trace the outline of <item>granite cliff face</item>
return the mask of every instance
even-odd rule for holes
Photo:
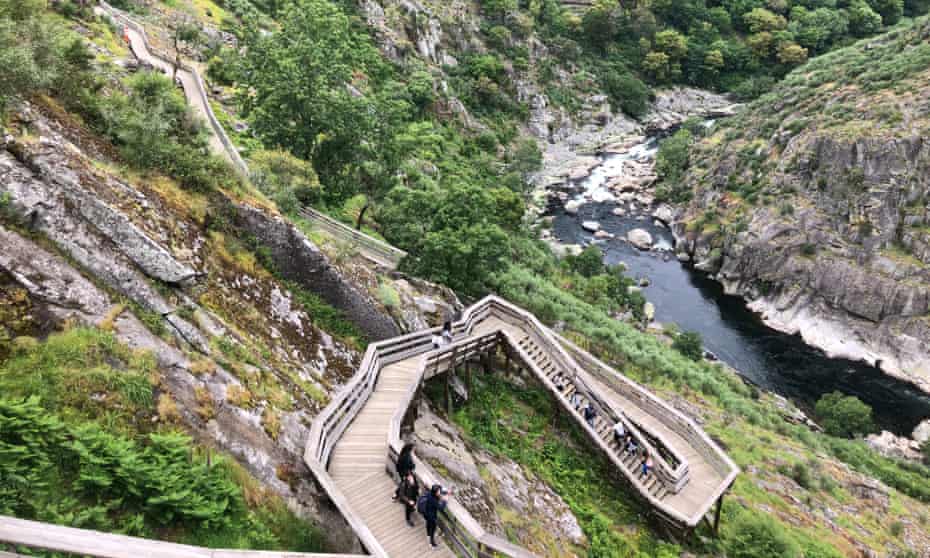
[[[888,372],[930,391],[930,161],[930,130],[928,93],[930,24],[924,20],[885,35],[821,57],[795,71],[773,92],[759,99],[693,147],[686,181],[696,194],[676,225],[680,251],[689,254],[700,268],[713,272],[730,293],[742,295],[775,328],[799,334],[831,354],[870,361]]]

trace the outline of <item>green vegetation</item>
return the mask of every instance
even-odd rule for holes
[[[726,525],[726,537],[724,545],[726,550],[726,555],[731,558],[799,558],[803,556],[800,546],[794,539],[790,537],[785,528],[779,523],[767,516],[745,512],[736,514],[736,518]]]
[[[703,343],[700,333],[692,331],[686,331],[677,335],[674,340],[672,347],[683,355],[694,361],[700,361],[703,357]]]
[[[0,80],[0,111],[4,110],[12,95],[27,98],[40,93],[49,93],[60,99],[66,108],[82,116],[93,129],[111,139],[127,162],[138,170],[166,172],[185,186],[197,191],[238,184],[236,176],[226,163],[208,152],[206,133],[202,123],[194,118],[182,95],[168,78],[152,72],[144,72],[126,79],[124,83],[110,83],[102,79],[92,63],[95,58],[81,38],[44,13],[45,2],[0,0],[0,63],[4,68],[4,79]],[[90,17],[83,9],[73,15]]]
[[[280,500],[265,491],[232,461],[220,456],[210,456],[169,425],[151,422],[155,413],[153,385],[158,381],[153,358],[149,354],[133,353],[118,343],[111,333],[89,328],[78,328],[51,335],[45,343],[17,343],[8,359],[0,362],[0,469],[0,514],[145,537],[155,537],[216,547],[320,551],[322,537],[318,531],[294,517]]]
[[[826,432],[834,436],[851,438],[855,436],[869,433],[874,427],[872,420],[872,411],[870,407],[854,396],[845,396],[839,392],[835,391],[822,396],[816,405],[815,411]]]
[[[554,421],[556,404],[545,390],[538,386],[519,388],[493,375],[482,377],[476,382],[468,403],[456,411],[452,419],[459,425],[470,440],[494,454],[512,459],[553,488],[563,499],[578,519],[590,543],[586,556],[599,557],[644,556],[678,556],[679,550],[676,546],[658,541],[645,529],[631,536],[625,527],[641,523],[642,511],[632,498],[624,497],[628,490],[611,472],[612,465],[598,452],[589,446],[584,432],[572,421],[562,416]]]

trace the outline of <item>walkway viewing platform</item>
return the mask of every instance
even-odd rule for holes
[[[402,509],[389,501],[395,486],[393,466],[401,447],[401,430],[425,380],[443,374],[451,378],[461,366],[477,360],[485,364],[496,352],[509,366],[514,363],[534,375],[557,399],[563,412],[575,419],[588,435],[593,445],[606,455],[631,486],[631,492],[647,505],[659,523],[675,533],[688,533],[704,520],[716,531],[721,501],[740,470],[695,423],[643,388],[545,327],[531,314],[493,295],[467,309],[463,320],[454,324],[454,343],[435,351],[430,343],[435,328],[371,344],[357,373],[314,421],[304,459],[370,555],[400,557],[425,555],[429,552],[422,529],[410,529],[404,522]],[[532,553],[484,530],[462,506],[452,499],[440,523],[446,546],[440,555],[531,557]],[[654,472],[644,477],[639,474],[642,453],[626,455],[613,439],[612,427],[621,421],[642,449],[648,450],[655,463]],[[421,486],[432,486],[441,478],[425,463],[417,461],[416,473]],[[585,422],[579,410],[590,403],[598,413],[592,426]],[[471,372],[465,372],[466,383],[471,382]]]

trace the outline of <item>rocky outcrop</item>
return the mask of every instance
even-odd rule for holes
[[[647,250],[651,249],[653,243],[653,239],[650,233],[643,229],[636,228],[631,230],[627,234],[627,239],[632,245],[641,250]]]
[[[278,438],[300,440],[298,447],[287,447],[274,441],[261,426],[262,403],[258,401],[258,408],[248,411],[227,403],[226,392],[232,386],[243,387],[237,378],[217,364],[207,374],[196,369],[190,357],[153,333],[132,313],[123,309],[113,297],[86,278],[67,261],[14,231],[0,225],[0,242],[5,248],[0,254],[0,272],[9,273],[20,287],[25,289],[43,315],[56,321],[106,326],[112,329],[118,340],[132,349],[151,352],[155,357],[161,376],[159,384],[162,398],[168,397],[174,402],[182,420],[200,440],[232,454],[259,480],[284,498],[291,508],[299,514],[322,523],[336,548],[357,552],[357,542],[340,515],[320,505],[321,495],[302,462],[302,450],[308,431],[304,425],[309,419],[306,410],[298,408],[282,420],[284,427]],[[213,415],[207,420],[196,412],[208,403]],[[198,392],[209,394],[209,403],[204,400]],[[155,414],[154,421],[171,419]],[[282,476],[282,471],[293,471],[289,476]]]
[[[426,403],[421,403],[414,426],[418,456],[443,473],[447,485],[454,487],[456,498],[486,530],[504,537],[515,536],[521,545],[538,553],[545,551],[562,556],[574,556],[573,546],[585,544],[586,539],[577,520],[561,497],[549,486],[513,461],[494,456],[485,451],[468,446],[456,427],[432,411]]]
[[[381,312],[376,304],[367,293],[361,291],[343,277],[328,261],[325,255],[297,228],[280,217],[249,205],[232,203],[235,227],[253,236],[260,244],[268,249],[276,269],[285,279],[295,281],[307,289],[318,294],[326,301],[340,310],[374,341],[399,335],[400,329],[389,316]]]
[[[879,434],[871,434],[866,437],[866,444],[882,455],[893,458],[913,461],[918,462],[922,461],[923,455],[920,451],[920,446],[918,442],[909,438],[901,436],[897,436],[889,431],[883,431]]]
[[[905,93],[887,82],[866,88],[849,85],[850,94],[839,97],[831,85],[788,79],[765,102],[759,101],[715,129],[710,137],[694,145],[687,180],[696,195],[675,226],[679,253],[686,253],[699,267],[715,275],[729,293],[744,296],[772,327],[796,334],[831,355],[866,361],[930,393],[930,145],[922,131],[927,125],[926,111],[907,100],[913,94],[926,98],[929,69],[912,68],[910,78],[918,91]],[[921,44],[930,36],[930,26],[923,22],[892,39],[854,46],[835,54],[839,66],[862,55],[888,66],[895,65],[905,43]]]

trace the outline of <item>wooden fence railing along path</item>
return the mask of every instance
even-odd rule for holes
[[[303,207],[300,211],[301,215],[316,226],[334,236],[358,248],[360,252],[368,259],[388,268],[395,269],[408,253],[387,243],[374,238],[309,207]]]
[[[211,105],[205,83],[196,66],[181,59],[177,78],[182,84],[187,101],[209,125],[211,149],[228,160],[240,175],[246,178],[250,177],[250,169],[218,119]],[[376,264],[392,269],[396,268],[406,252],[354,229],[307,206],[300,213],[313,224],[335,237],[349,243],[358,249],[360,254]],[[113,7],[104,0],[97,0],[102,11],[125,28],[131,51],[138,60],[146,62],[170,75],[176,62],[170,54],[159,49],[151,43],[143,25],[124,12]]]
[[[370,345],[357,372],[313,422],[304,458],[324,490],[354,528],[364,548],[374,556],[420,555],[398,553],[397,543],[408,544],[400,508],[386,503],[394,483],[389,476],[402,445],[401,429],[414,404],[423,381],[440,374],[454,374],[457,366],[502,350],[508,362],[519,362],[556,396],[562,411],[578,422],[599,450],[603,451],[656,518],[673,532],[688,533],[704,520],[716,531],[722,498],[740,470],[695,423],[649,392],[545,327],[535,316],[493,295],[470,307],[453,328],[455,341],[447,347],[434,351],[430,341],[436,329],[417,332]],[[440,523],[448,546],[460,556],[477,557],[506,556],[523,558],[533,556],[530,552],[488,532],[453,498]],[[640,454],[627,454],[613,441],[612,426],[622,421],[640,445],[654,456],[655,472],[644,477],[639,474]],[[422,487],[437,483],[441,478],[428,464],[418,461],[416,472]],[[598,413],[593,425],[586,424],[578,408],[590,404]],[[717,507],[715,518],[708,517],[715,503]]]

